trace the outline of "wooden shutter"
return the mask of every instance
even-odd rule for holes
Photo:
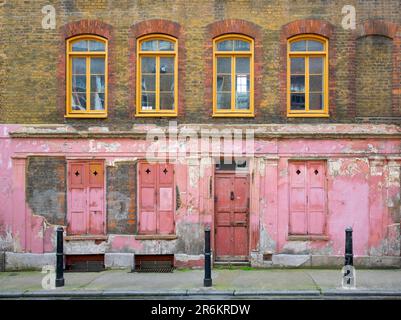
[[[169,164],[158,164],[158,211],[159,215],[158,224],[158,233],[163,234],[170,234],[174,233],[174,169],[173,165]]]
[[[303,162],[299,161],[290,163],[289,167],[290,173],[290,192],[289,196],[290,208],[290,215],[289,230],[290,234],[300,234],[321,235],[325,233],[326,201],[326,174],[324,161],[307,161]]]
[[[309,161],[308,164],[308,228],[308,234],[322,235],[324,233],[326,209],[326,193],[325,182],[326,176],[325,169],[325,165],[323,161]]]
[[[87,201],[86,196],[86,172],[85,163],[69,163],[69,176],[70,182],[68,195],[69,199],[69,210],[68,229],[68,233],[74,235],[85,234],[87,222],[86,221],[86,205]]]
[[[307,209],[306,180],[307,175],[306,168],[306,162],[293,162],[289,164],[290,178],[290,184],[289,205],[290,217],[289,226],[289,230],[290,234],[307,234]]]
[[[146,163],[140,163],[139,168],[139,226],[139,232],[143,234],[155,234],[157,231],[157,210],[156,203],[157,165]]]

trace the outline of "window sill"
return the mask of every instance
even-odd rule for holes
[[[175,113],[143,113],[137,113],[136,112],[135,117],[177,117],[177,114]]]
[[[137,240],[174,240],[178,238],[177,235],[174,234],[170,235],[161,235],[158,234],[154,235],[136,235],[135,238]]]
[[[83,241],[88,240],[103,241],[107,241],[108,237],[109,236],[103,235],[71,235],[69,236],[65,236],[64,239],[66,241]]]
[[[103,114],[103,113],[101,114],[69,114],[63,116],[66,118],[107,118],[107,114]]]
[[[255,116],[254,114],[250,113],[215,113],[211,116],[216,118],[221,117],[226,117],[224,118],[231,117],[243,117],[254,118]]]
[[[324,235],[288,235],[287,240],[290,241],[328,241],[329,239],[329,237]]]
[[[287,117],[302,117],[306,118],[319,117],[323,117],[328,118],[330,115],[326,113],[287,113]]]

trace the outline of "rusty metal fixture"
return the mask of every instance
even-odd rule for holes
[[[149,272],[160,273],[166,273],[173,272],[174,268],[174,255],[135,255],[135,267],[134,272],[146,272],[151,273]]]

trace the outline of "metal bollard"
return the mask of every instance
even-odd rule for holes
[[[345,264],[343,265],[348,265],[353,266],[353,250],[352,233],[353,231],[351,227],[347,227],[349,228],[346,228],[345,233],[346,238],[345,241]]]
[[[63,227],[59,226],[57,229],[57,239],[56,260],[56,287],[60,287],[64,286],[65,281],[64,280],[64,272],[63,267],[64,269],[63,262],[64,257],[63,248]]]
[[[205,258],[205,266],[204,285],[206,287],[210,287],[212,286],[211,269],[211,257],[210,238],[210,227],[208,224],[205,228],[205,254],[204,252]]]

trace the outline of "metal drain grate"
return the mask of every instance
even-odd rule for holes
[[[5,252],[0,251],[0,272],[4,272],[5,270]]]
[[[105,270],[104,259],[104,255],[66,255],[66,271],[75,272],[99,272]]]
[[[74,272],[97,272],[104,271],[105,269],[104,265],[102,262],[98,261],[87,261],[85,262],[78,262],[71,264],[69,271]]]
[[[139,256],[135,256],[135,270],[133,271],[140,272],[166,273],[173,272],[174,268],[174,255],[141,255]]]

